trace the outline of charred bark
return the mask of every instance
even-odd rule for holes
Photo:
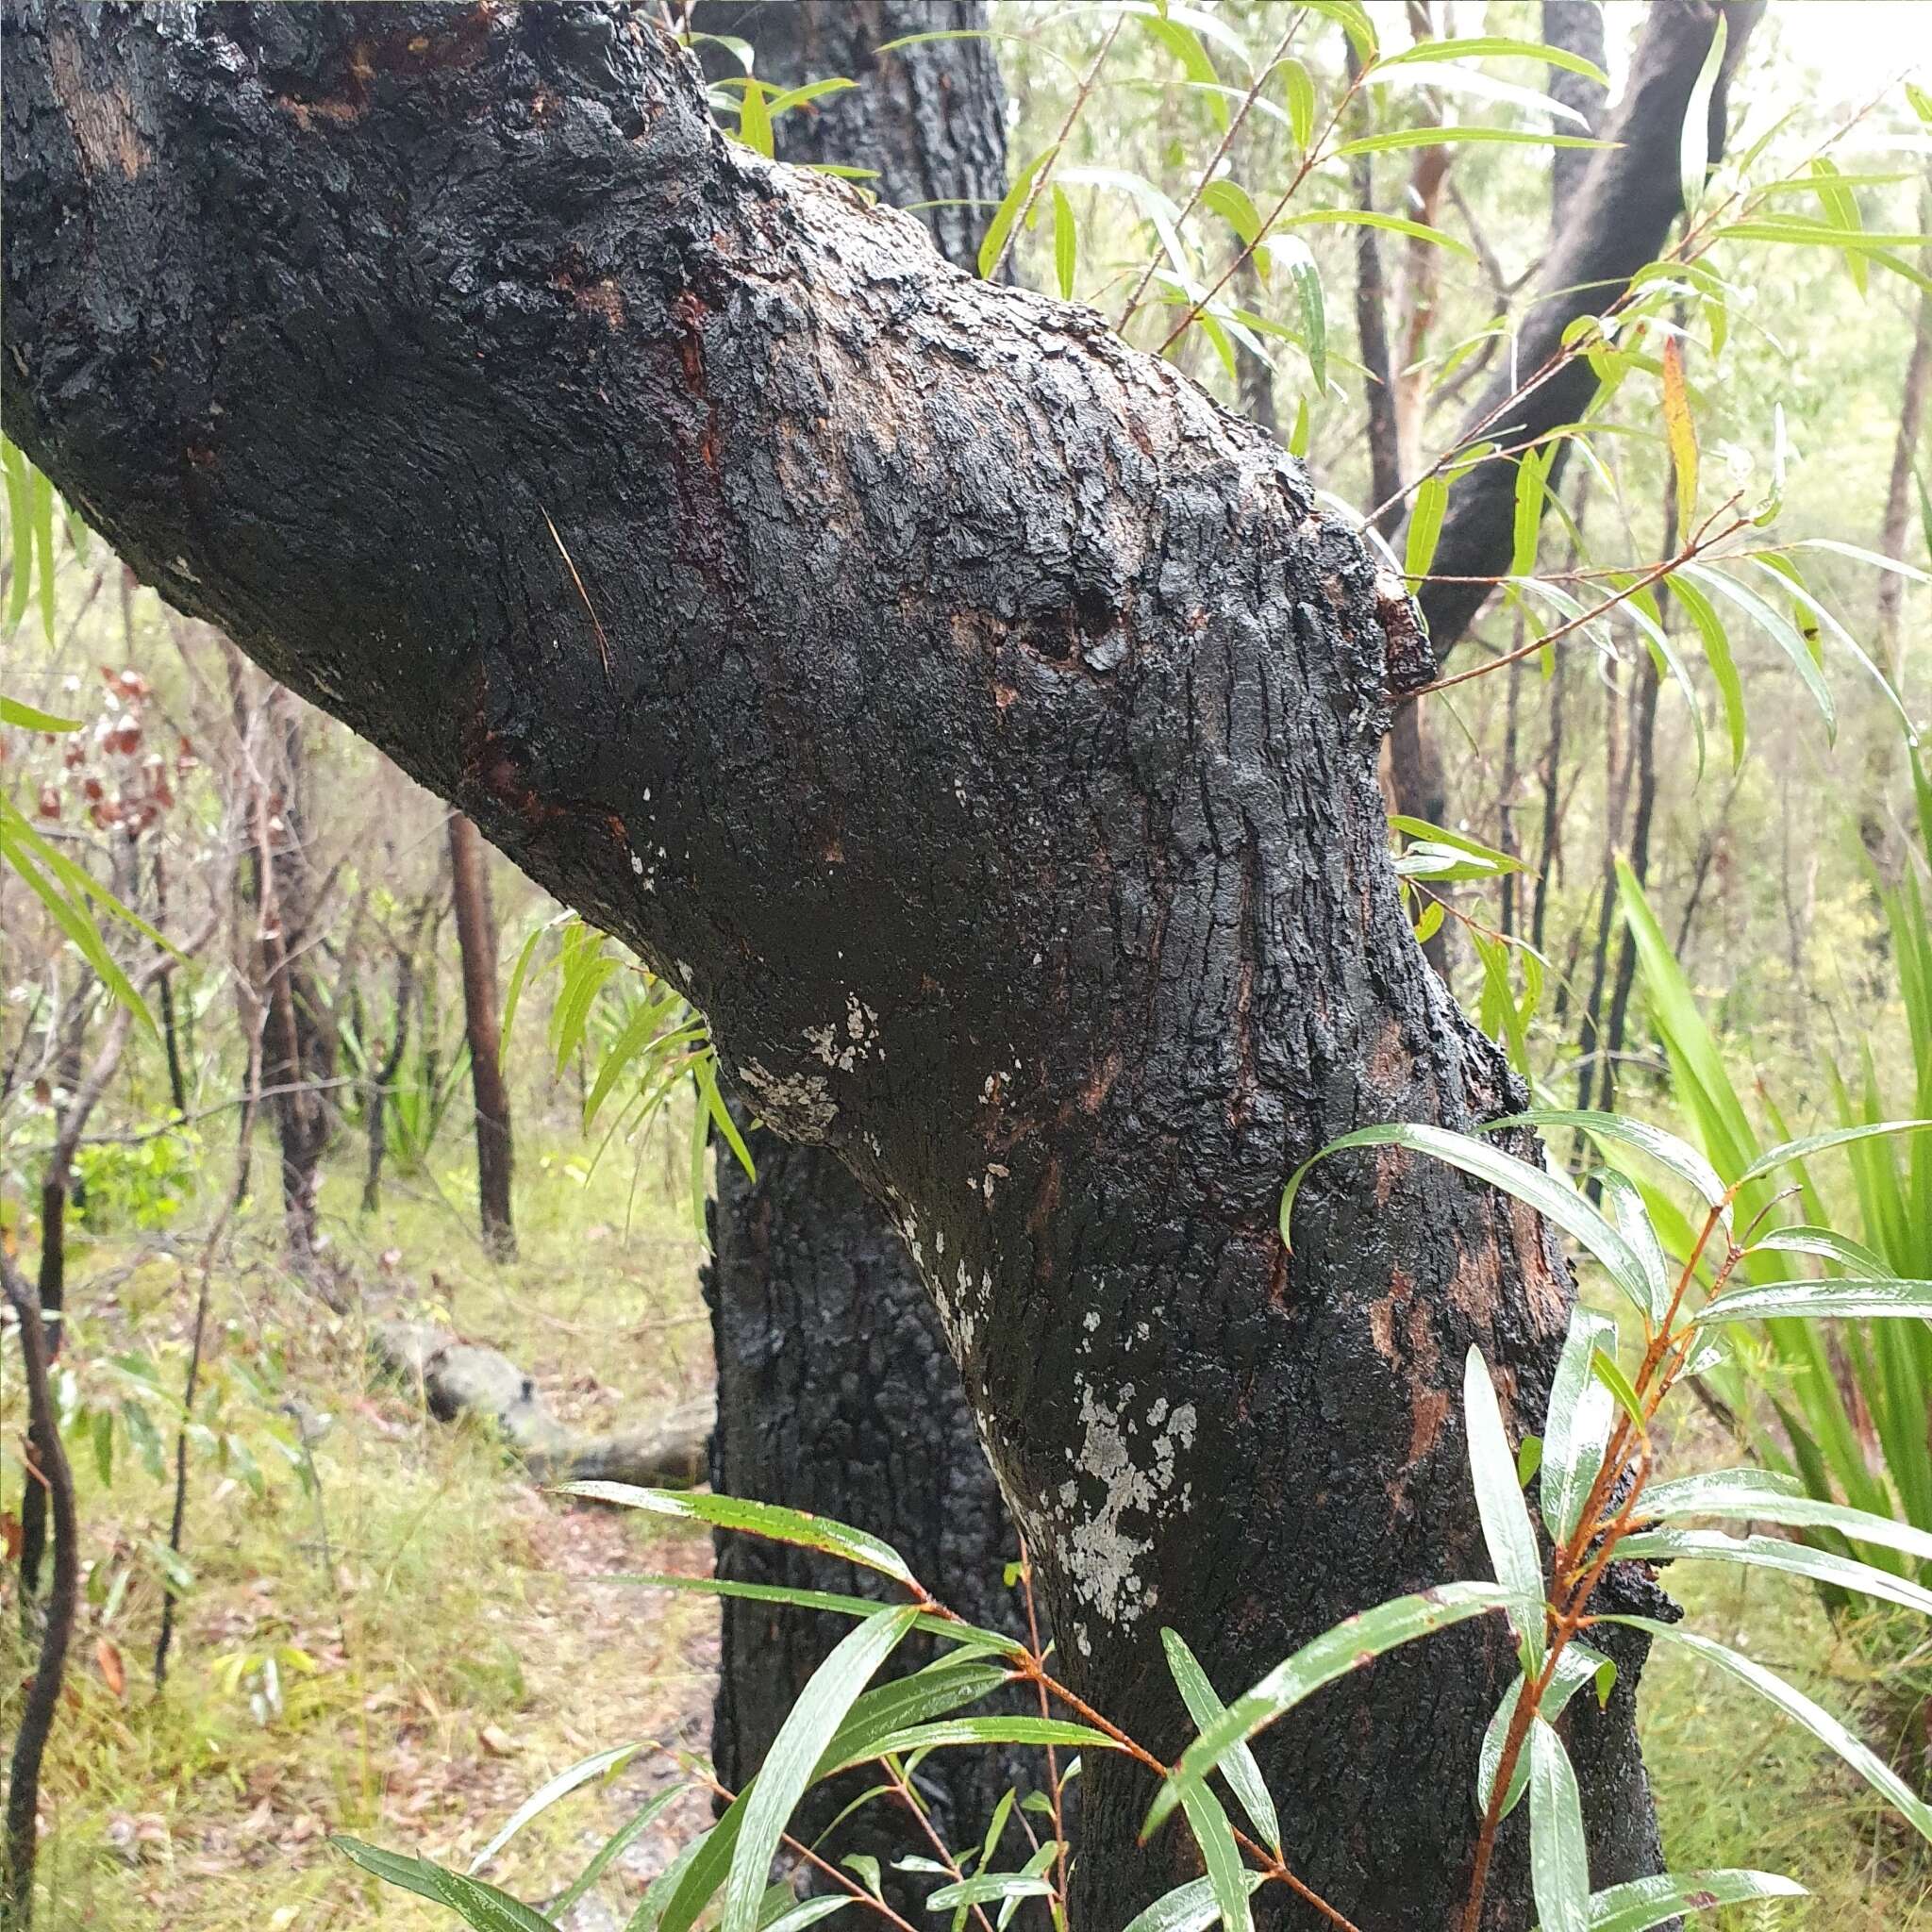
[[[458,811],[448,822],[455,919],[458,936],[474,1105],[480,1223],[485,1248],[497,1259],[514,1258],[516,1248],[511,1205],[513,1151],[508,1092],[501,1067],[501,1034],[497,991],[497,930],[491,895],[486,849],[475,824]]]
[[[1346,524],[1319,512],[1301,465],[1085,312],[943,264],[914,222],[729,144],[710,125],[694,69],[641,12],[585,7],[216,8],[129,15],[73,4],[6,14],[4,425],[146,578],[360,730],[705,1008],[742,1095],[790,1139],[828,1145],[908,1238],[1013,1513],[1033,1549],[1074,1686],[1167,1754],[1188,1734],[1158,1634],[1172,1623],[1228,1694],[1344,1614],[1399,1591],[1486,1570],[1457,1412],[1463,1350],[1484,1349],[1520,1430],[1539,1420],[1572,1293],[1547,1232],[1487,1188],[1399,1150],[1324,1164],[1303,1194],[1292,1257],[1274,1232],[1283,1176],[1341,1129],[1396,1116],[1472,1127],[1520,1098],[1498,1055],[1447,1001],[1401,916],[1375,779],[1389,634],[1412,617]],[[1515,1668],[1502,1628],[1473,1624],[1358,1673],[1258,1740],[1298,1872],[1366,1929],[1436,1932],[1469,1878],[1476,1741]],[[1180,1832],[1136,1846],[1149,1781],[1090,1753],[1073,1918],[1098,1932],[1198,1868]],[[1628,1652],[1607,1714],[1583,1698],[1567,1717],[1602,1885],[1655,1866],[1657,1842],[1631,1719],[1640,1656]],[[1521,1808],[1507,1824],[1487,1925],[1530,1923]],[[1272,1888],[1256,1904],[1270,1932],[1311,1917]]]
[[[715,1258],[705,1274],[720,1373],[709,1474],[715,1490],[781,1502],[889,1536],[920,1578],[968,1619],[1024,1634],[1024,1612],[1003,1578],[1020,1545],[987,1463],[958,1372],[901,1232],[824,1148],[788,1144],[770,1133],[758,1137],[758,1182],[727,1177],[724,1154],[712,1222]],[[735,1790],[754,1773],[806,1681],[843,1631],[827,1619],[773,1605],[727,1602],[712,1752],[719,1777]],[[1037,1754],[985,1752],[936,1753],[920,1773],[937,1828],[950,1846],[977,1841],[1002,1791],[1042,1785]],[[736,1580],[888,1598],[898,1594],[878,1574],[758,1538],[720,1538],[716,1572]],[[874,1805],[846,1823],[830,1856],[859,1851],[889,1860],[908,1849],[908,1823],[895,1806]],[[874,1779],[859,1773],[814,1791],[799,1813],[808,1841]],[[939,1647],[916,1639],[894,1660],[902,1672],[930,1663]],[[896,1893],[907,1882],[887,1871]]]
[[[726,1152],[717,1161],[712,1261],[705,1273],[719,1390],[709,1477],[717,1491],[826,1514],[877,1534],[901,1550],[926,1585],[973,1619],[1022,1633],[1020,1607],[1002,1578],[1020,1550],[937,1317],[899,1229],[824,1147],[789,1144],[763,1130],[751,1135],[755,1179]],[[874,49],[908,33],[985,27],[980,0],[809,0],[791,7],[714,0],[693,11],[693,27],[751,42],[759,76],[779,89],[835,75],[858,82],[774,123],[780,159],[872,168],[871,187],[889,205],[915,205],[941,254],[970,267],[986,221],[1005,192],[1003,87],[988,41],[934,41],[880,57]],[[712,1755],[721,1777],[736,1790],[758,1769],[791,1705],[843,1632],[830,1618],[781,1606],[724,1600]],[[1039,1780],[1025,1753],[935,1753],[921,1774],[938,1827],[950,1844],[976,1841],[1004,1789]],[[720,1534],[719,1574],[850,1594],[867,1588],[862,1574],[805,1550]],[[879,1856],[889,1888],[906,1889],[890,1860],[906,1846],[906,1819],[877,1806],[854,1817],[828,1853]],[[810,1840],[865,1786],[845,1779],[813,1794],[801,1817]],[[928,1662],[931,1646],[914,1642],[895,1655],[895,1670]]]

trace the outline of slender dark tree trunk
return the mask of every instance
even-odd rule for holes
[[[409,926],[407,939],[396,953],[392,1030],[382,1063],[371,1070],[365,1102],[366,1157],[360,1209],[363,1214],[374,1214],[380,1206],[381,1173],[386,1153],[389,1102],[407,1053],[411,1009],[415,1004],[418,957],[434,895],[425,895]]]
[[[0,1249],[0,1293],[14,1311],[28,1406],[29,1438],[34,1449],[35,1475],[29,1494],[40,1493],[53,1526],[53,1578],[34,1669],[22,1699],[8,1759],[8,1786],[0,1869],[0,1932],[29,1932],[34,1921],[40,1776],[46,1745],[60,1706],[65,1666],[78,1612],[78,1544],[74,1486],[50,1385],[52,1348],[34,1290],[6,1252]]]
[[[832,1151],[754,1131],[755,1179],[726,1152],[717,1159],[712,1260],[703,1278],[711,1315],[719,1396],[709,1474],[717,1491],[827,1514],[887,1539],[942,1597],[976,1619],[1022,1633],[1022,1608],[1003,1574],[1020,1550],[929,1296],[891,1213],[861,1191]],[[1005,187],[1004,93],[991,46],[982,39],[931,42],[881,57],[873,49],[910,32],[983,29],[988,20],[980,0],[810,0],[786,8],[712,0],[695,11],[694,27],[750,41],[758,75],[779,89],[836,75],[858,83],[774,124],[781,159],[873,168],[872,189],[888,204],[933,204],[921,216],[947,258],[968,267]],[[791,1704],[842,1632],[823,1615],[730,1599],[723,1604],[721,1674],[713,1727],[713,1762],[733,1790],[757,1770]],[[921,1774],[942,1835],[954,1845],[977,1837],[1008,1782],[1038,1781],[1038,1768],[1020,1754],[945,1752],[930,1757]],[[805,1550],[720,1535],[719,1574],[850,1593],[865,1586],[862,1574]],[[907,1822],[895,1807],[872,1807],[847,1823],[835,1850],[879,1856],[895,1896],[907,1888],[889,1861],[905,1849]],[[804,1819],[814,1833],[864,1786],[842,1780],[811,1799]],[[926,1645],[907,1645],[895,1662],[908,1671],[930,1659]]]
[[[172,975],[163,976],[159,984],[158,999],[172,1107],[176,1113],[185,1117],[188,1110],[188,1097]],[[165,930],[168,913],[166,870],[160,841],[157,839],[153,863],[158,924]]]
[[[1651,838],[1658,789],[1656,750],[1657,718],[1661,677],[1648,646],[1639,643],[1636,679],[1630,701],[1631,829],[1626,858],[1640,887],[1649,883]],[[1605,1112],[1614,1108],[1619,1058],[1624,1049],[1628,1012],[1637,966],[1636,938],[1626,925],[1622,929],[1602,1046],[1596,1105]],[[1678,541],[1677,501],[1674,473],[1666,478],[1661,555],[1674,555]],[[1672,609],[1667,579],[1659,587],[1657,598],[1660,621],[1668,625]],[[1592,1181],[1591,1197],[1596,1198],[1601,1189]]]
[[[308,821],[308,749],[301,713],[291,691],[271,686],[250,702],[245,670],[237,658],[231,667],[247,801],[243,818],[247,860],[240,870],[242,895],[253,926],[246,944],[253,1000],[262,1009],[263,1075],[279,1144],[286,1252],[291,1269],[333,1294],[332,1280],[322,1260],[318,1208],[321,1164],[334,1133],[334,1112],[327,1087],[334,1074],[334,1032],[308,957],[316,914],[315,877],[306,843]]]
[[[1541,1224],[1459,1174],[1397,1149],[1323,1164],[1303,1194],[1291,1257],[1275,1229],[1283,1176],[1343,1128],[1399,1116],[1466,1129],[1521,1102],[1521,1090],[1428,971],[1401,914],[1375,778],[1389,643],[1413,614],[1280,448],[1079,309],[958,274],[903,218],[726,142],[710,125],[697,74],[643,12],[606,8],[225,8],[165,16],[51,5],[8,9],[0,387],[6,429],[145,576],[375,740],[567,901],[626,939],[710,1014],[732,1084],[788,1138],[829,1146],[906,1234],[1045,1592],[1074,1688],[1170,1755],[1189,1732],[1158,1636],[1171,1624],[1225,1694],[1366,1603],[1486,1569],[1457,1401],[1465,1349],[1484,1350],[1520,1432],[1537,1427],[1572,1299],[1567,1271]],[[1477,1740],[1516,1670],[1504,1629],[1486,1620],[1378,1660],[1257,1740],[1299,1874],[1371,1932],[1440,1932],[1468,1884]],[[1151,1781],[1113,1753],[1089,1753],[1073,1923],[1100,1932],[1200,1868],[1182,1831],[1137,1844]],[[1607,1712],[1581,1698],[1566,1717],[1601,1886],[1655,1867],[1658,1851],[1632,1723],[1641,1653],[1628,1648]],[[1506,1826],[1487,1926],[1531,1924],[1523,1808]],[[1256,1900],[1269,1932],[1315,1921],[1274,1887]]]
[[[1905,558],[1914,490],[1914,472],[1927,391],[1932,386],[1932,290],[1922,290],[1916,308],[1912,343],[1903,381],[1899,418],[1877,546],[1888,556]],[[1877,577],[1877,608],[1878,661],[1889,676],[1896,677],[1899,660],[1898,632],[1905,579],[1888,571]],[[1932,218],[1932,194],[1922,194],[1920,202],[1921,226]],[[1932,250],[1922,251],[1920,267],[1932,271]]]
[[[1591,152],[1580,179],[1562,173],[1552,245],[1505,362],[1470,413],[1460,441],[1524,442],[1584,417],[1597,380],[1583,356],[1557,364],[1565,328],[1577,317],[1601,313],[1659,252],[1681,208],[1680,134],[1689,101],[1722,12],[1728,25],[1724,63],[1710,106],[1709,152],[1714,161],[1724,150],[1729,85],[1763,0],[1657,0],[1647,11],[1622,97],[1598,132],[1613,145]],[[1439,663],[1463,636],[1490,593],[1483,584],[1448,580],[1493,575],[1509,554],[1516,467],[1507,461],[1477,465],[1453,490],[1434,564],[1440,579],[1424,587],[1419,598]],[[1601,22],[1578,0],[1543,9],[1546,37],[1602,59]],[[1571,92],[1572,75],[1551,89],[1595,122],[1603,100]]]
[[[1371,491],[1379,533],[1392,541],[1405,521],[1395,374],[1388,335],[1387,289],[1378,231],[1365,224],[1355,230],[1356,276],[1355,307],[1364,379]],[[1393,808],[1433,824],[1439,823],[1443,801],[1441,763],[1418,705],[1405,702],[1395,708],[1385,752],[1387,791]],[[1351,180],[1357,208],[1375,212],[1373,156],[1363,153],[1351,160]],[[1440,925],[1424,943],[1424,955],[1439,973],[1448,972],[1447,925]],[[1351,75],[1358,70],[1352,43],[1347,54]]]
[[[448,822],[455,920],[458,936],[475,1113],[480,1220],[485,1246],[496,1259],[514,1258],[516,1246],[511,1209],[513,1150],[508,1092],[502,1070],[497,978],[498,934],[491,894],[486,848],[475,823],[458,811]]]

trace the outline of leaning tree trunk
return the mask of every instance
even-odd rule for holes
[[[1574,160],[1562,164],[1551,246],[1506,359],[1467,418],[1459,441],[1493,440],[1514,449],[1584,418],[1598,383],[1586,357],[1561,354],[1572,323],[1608,310],[1661,249],[1682,208],[1681,131],[1688,106],[1722,16],[1726,25],[1725,56],[1710,97],[1707,152],[1713,163],[1724,152],[1729,86],[1764,0],[1657,0],[1646,13],[1621,99],[1602,128],[1596,126],[1603,101],[1568,81],[1551,91],[1582,111],[1610,145],[1591,155],[1579,180]],[[1455,487],[1420,602],[1438,663],[1460,640],[1490,595],[1489,580],[1507,574],[1513,541],[1515,464],[1491,461],[1473,468]],[[1576,8],[1542,19],[1557,44],[1602,50],[1589,16]]]
[[[887,1539],[943,1599],[975,1621],[1024,1633],[1024,1611],[1003,1575],[1020,1549],[936,1315],[901,1233],[885,1208],[865,1195],[827,1146],[789,1144],[762,1130],[751,1136],[756,1179],[727,1154],[718,1159],[712,1263],[705,1271],[719,1389],[710,1475],[716,1490],[833,1516]],[[693,28],[751,42],[758,75],[775,89],[838,76],[857,83],[774,124],[781,159],[872,168],[871,189],[890,205],[917,205],[942,255],[966,267],[1005,189],[1003,89],[990,43],[973,39],[931,41],[881,57],[874,48],[910,33],[985,28],[981,0],[809,0],[786,8],[712,0],[694,10]],[[725,1600],[712,1749],[719,1775],[734,1790],[757,1771],[791,1704],[842,1633],[831,1619],[781,1606]],[[1025,1753],[935,1753],[921,1774],[947,1843],[977,1842],[1003,1790],[1040,1776]],[[720,1534],[717,1571],[738,1579],[852,1593],[867,1590],[869,1574],[801,1548]],[[851,1819],[831,1857],[856,1851],[882,1857],[889,1886],[906,1890],[888,1860],[906,1846],[904,1814],[873,1807]],[[863,1774],[816,1792],[801,1816],[809,1839],[866,1786]],[[902,1645],[893,1667],[909,1671],[931,1659],[930,1644]]]
[[[511,1209],[513,1147],[508,1086],[501,1067],[501,1031],[497,995],[498,935],[491,895],[486,848],[475,824],[459,811],[449,818],[448,836],[474,1103],[480,1223],[485,1247],[494,1259],[514,1259],[516,1244]]]
[[[642,10],[591,7],[206,8],[132,13],[53,0],[6,11],[4,426],[144,576],[386,749],[558,895],[626,940],[709,1013],[733,1084],[787,1138],[829,1146],[907,1235],[1045,1591],[1074,1687],[1170,1755],[1188,1733],[1158,1637],[1172,1624],[1228,1694],[1345,1613],[1403,1591],[1486,1571],[1456,1401],[1464,1349],[1481,1345],[1520,1430],[1536,1426],[1572,1298],[1564,1265],[1537,1219],[1452,1170],[1394,1149],[1325,1162],[1304,1193],[1292,1257],[1274,1229],[1283,1176],[1341,1130],[1395,1117],[1468,1128],[1519,1099],[1500,1057],[1445,998],[1401,916],[1375,780],[1387,647],[1413,612],[1346,525],[1319,511],[1301,464],[1085,311],[946,265],[913,221],[729,143],[711,126],[696,71]],[[1477,1740],[1515,1670],[1503,1628],[1486,1621],[1375,1662],[1260,1737],[1294,1868],[1368,1932],[1439,1932],[1468,1883]],[[1136,1845],[1149,1779],[1104,1752],[1089,1755],[1074,1923],[1102,1932],[1199,1867],[1181,1831]],[[1632,1724],[1639,1657],[1628,1650],[1609,1708],[1570,1707],[1599,1885],[1653,1867],[1657,1841]],[[1522,1807],[1507,1828],[1487,1925],[1530,1924]],[[1309,1910],[1272,1887],[1257,1902],[1269,1928],[1310,1924]]]

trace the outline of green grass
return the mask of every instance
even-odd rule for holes
[[[85,1440],[72,1444],[90,1589],[43,1786],[43,1927],[186,1932],[452,1924],[425,1905],[377,1889],[325,1846],[338,1829],[465,1862],[531,1788],[594,1747],[634,1736],[701,1747],[708,1717],[711,1619],[703,1606],[598,1580],[603,1574],[701,1564],[702,1544],[643,1531],[631,1517],[559,1509],[521,1481],[482,1429],[429,1423],[406,1392],[371,1384],[362,1319],[333,1316],[278,1268],[275,1158],[264,1134],[251,1203],[210,1302],[221,1430],[247,1443],[262,1472],[263,1496],[205,1449],[194,1460],[185,1552],[193,1568],[164,1693],[149,1678],[162,1585],[153,1552],[171,1504],[172,1422],[156,1407],[169,1463],[158,1480],[121,1433],[108,1483]],[[324,1190],[324,1214],[339,1250],[367,1285],[510,1352],[580,1426],[607,1427],[690,1395],[709,1374],[688,1207],[651,1149],[638,1188],[621,1153],[586,1180],[574,1142],[525,1150],[518,1198],[522,1258],[503,1269],[485,1261],[466,1208],[473,1181],[459,1167],[388,1187],[381,1214],[358,1227],[358,1162],[348,1145]],[[68,1352],[84,1401],[114,1400],[123,1390],[109,1358],[143,1351],[165,1390],[179,1390],[193,1287],[191,1262],[158,1254],[155,1237],[111,1234],[79,1244],[70,1269],[75,1324]],[[661,1754],[634,1765],[618,1792],[587,1793],[520,1838],[491,1875],[537,1893],[560,1884],[671,1764]],[[27,1658],[10,1602],[0,1615],[0,1731],[8,1730]],[[299,1404],[311,1438],[315,1493],[271,1440],[299,1441],[281,1397]],[[279,1675],[279,1708],[250,1707],[269,1658]],[[18,1388],[7,1388],[2,1423],[16,1440]],[[178,1223],[193,1229],[208,1204],[191,1203]]]
[[[1743,1864],[1789,1874],[1814,1894],[1806,1904],[1734,1908],[1716,1921],[1735,1932],[1802,1924],[1843,1932],[1895,1932],[1932,1927],[1932,1853],[1832,1755],[1732,1676],[1702,1667],[1680,1649],[1659,1644],[1646,1666],[1641,1694],[1642,1733],[1670,1866],[1678,1870]],[[1846,1717],[1881,1751],[1901,1743],[1898,1707],[1866,1659],[1903,1649],[1858,1640],[1863,1632],[1836,1630],[1815,1592],[1795,1580],[1726,1565],[1674,1565],[1663,1579],[1696,1628],[1779,1671],[1813,1698]],[[1918,1712],[1919,1749],[1924,1749],[1924,1705]]]

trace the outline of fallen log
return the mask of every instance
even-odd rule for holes
[[[370,1350],[384,1372],[418,1391],[430,1414],[444,1422],[472,1416],[491,1424],[539,1484],[589,1479],[608,1480],[648,1487],[690,1487],[706,1479],[713,1405],[708,1397],[680,1404],[648,1426],[600,1436],[575,1431],[558,1418],[528,1374],[495,1348],[470,1342],[433,1324],[395,1320],[377,1322],[371,1330]]]

